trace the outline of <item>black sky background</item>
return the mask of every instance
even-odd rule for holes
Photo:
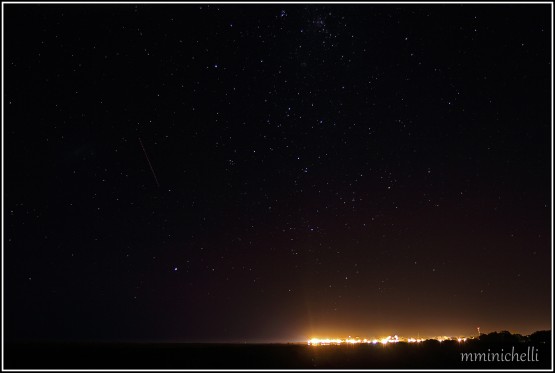
[[[551,328],[551,68],[550,5],[396,5],[20,5],[4,4],[4,242],[5,336],[7,341],[38,339],[202,341],[299,341],[311,336],[466,335],[496,330],[525,333]],[[158,180],[158,187],[139,142],[141,138]]]

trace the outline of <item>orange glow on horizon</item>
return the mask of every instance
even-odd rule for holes
[[[337,345],[348,344],[352,345],[357,344],[375,344],[380,343],[384,345],[401,342],[412,343],[420,343],[426,340],[435,340],[440,342],[447,341],[456,341],[460,343],[464,342],[469,338],[465,337],[453,337],[443,336],[435,338],[428,338],[400,337],[396,335],[370,339],[366,338],[360,339],[359,337],[353,338],[349,337],[344,339],[340,338],[317,338],[315,337],[308,340],[308,345],[316,346],[329,345]]]

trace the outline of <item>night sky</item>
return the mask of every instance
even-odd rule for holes
[[[313,336],[328,337],[397,335],[464,335],[503,330],[525,334],[551,327],[551,5],[333,5],[329,4],[267,5],[4,5],[4,198],[5,340],[208,341],[302,341]]]

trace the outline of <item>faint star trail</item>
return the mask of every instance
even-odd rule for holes
[[[152,173],[156,183],[159,188],[160,186],[158,180],[152,165],[150,161],[145,148],[140,137],[138,137],[140,144],[145,155],[147,161]]]

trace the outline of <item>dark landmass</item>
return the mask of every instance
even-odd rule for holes
[[[332,346],[311,346],[303,344],[204,344],[168,343],[6,343],[5,348],[5,369],[12,369],[412,369],[547,369],[551,368],[551,331],[541,331],[528,336],[515,335],[507,332],[492,333],[465,342],[428,340],[422,343],[367,344]],[[461,361],[461,353],[512,353],[514,347],[514,353],[520,354],[535,351],[530,357],[539,361]]]

